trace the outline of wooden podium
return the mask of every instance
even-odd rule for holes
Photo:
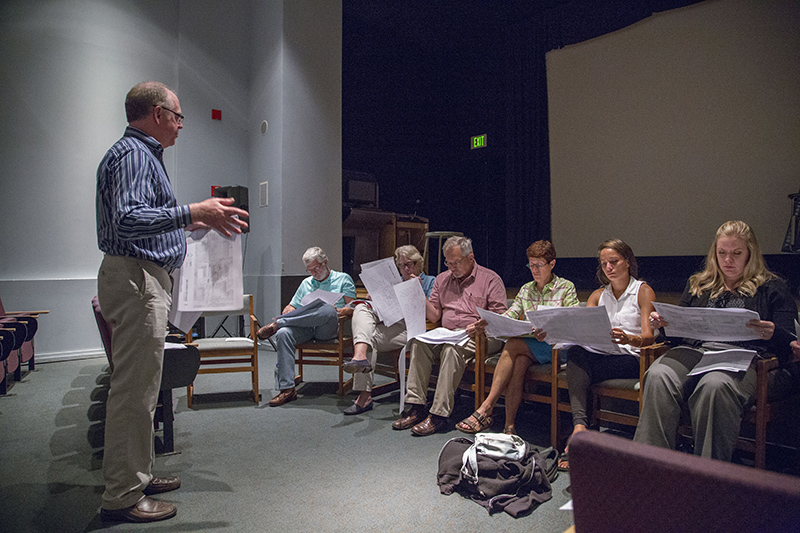
[[[360,272],[360,264],[392,256],[397,246],[412,244],[423,254],[428,228],[428,219],[368,208],[351,208],[349,214],[342,223],[343,249],[344,250],[343,269],[354,277]]]

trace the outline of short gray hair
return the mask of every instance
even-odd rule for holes
[[[414,262],[417,266],[423,262],[423,258],[419,251],[415,246],[411,245],[404,245],[397,248],[394,253],[394,257],[395,263],[399,266],[400,260],[403,256],[409,260]]]
[[[147,116],[151,107],[156,106],[166,107],[170,105],[170,93],[175,93],[162,83],[154,81],[140,82],[127,93],[125,104],[126,116],[129,123],[139,120]]]
[[[469,238],[461,236],[453,236],[448,238],[445,242],[443,246],[443,253],[447,251],[452,248],[458,247],[460,248],[462,257],[466,257],[473,253],[472,242]]]
[[[309,247],[305,252],[302,257],[303,261],[306,266],[315,261],[321,264],[327,261],[327,256],[321,248],[317,247]]]

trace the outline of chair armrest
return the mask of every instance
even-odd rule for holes
[[[40,310],[36,311],[7,311],[5,316],[22,316],[26,315],[36,317],[41,314],[47,314],[51,311],[47,310]]]
[[[254,342],[258,342],[257,334],[258,330],[261,326],[259,321],[253,313],[249,314],[250,326],[250,337]]]
[[[485,367],[488,349],[488,340],[484,330],[477,330],[474,338],[475,346],[475,368],[476,372],[482,372]]]
[[[658,343],[642,347],[640,350],[640,379],[644,373],[656,359],[668,351],[669,347],[666,343]]]
[[[344,333],[346,324],[352,319],[348,316],[338,316],[338,340],[341,345],[344,341]]]

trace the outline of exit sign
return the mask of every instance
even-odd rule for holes
[[[470,145],[471,149],[485,148],[487,145],[487,134],[481,134],[483,135],[475,136],[471,137]]]

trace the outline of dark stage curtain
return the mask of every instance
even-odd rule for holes
[[[519,286],[530,280],[530,274],[522,268],[525,248],[538,239],[551,239],[551,216],[547,85],[545,55],[548,51],[594,38],[623,28],[659,12],[698,3],[698,0],[618,0],[612,1],[582,0],[569,2],[548,10],[529,20],[516,22],[506,33],[507,60],[506,77],[506,190],[504,266],[500,274],[508,286]]]

